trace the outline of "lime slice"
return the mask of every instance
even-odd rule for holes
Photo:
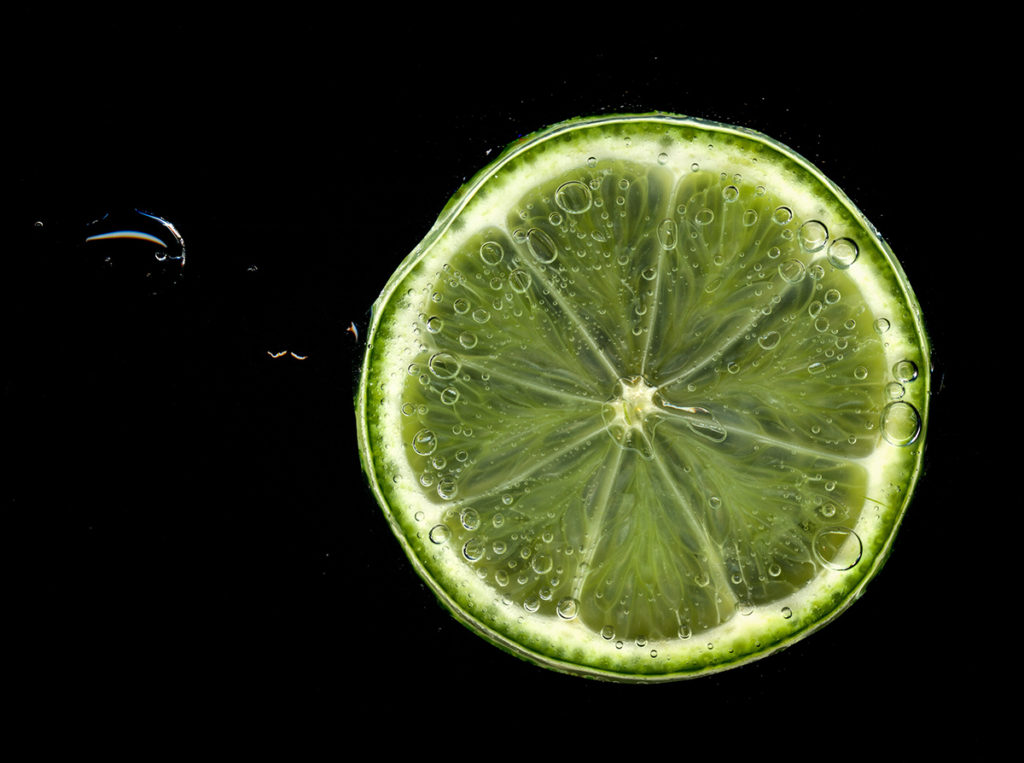
[[[416,570],[457,618],[500,647],[549,668],[595,677],[632,681],[672,680],[712,672],[750,661],[792,643],[832,619],[858,596],[886,557],[920,471],[929,395],[929,350],[917,302],[895,257],[847,197],[808,162],[777,142],[748,130],[664,114],[583,119],[553,126],[515,144],[459,191],[421,245],[402,263],[375,304],[357,402],[359,446],[372,489]]]

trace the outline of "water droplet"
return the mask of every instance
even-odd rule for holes
[[[663,249],[670,250],[676,246],[678,239],[677,223],[671,219],[664,219],[659,225],[657,229],[657,233],[659,241]]]
[[[557,605],[556,610],[559,616],[566,620],[572,620],[578,615],[578,604],[575,599],[566,597],[560,600]]]
[[[428,366],[431,372],[438,378],[447,380],[455,377],[461,369],[461,365],[456,357],[447,352],[442,352],[434,355],[429,359]]]
[[[816,535],[813,544],[813,548],[816,556],[823,566],[831,570],[844,571],[853,568],[860,560],[863,550],[861,539],[853,529],[837,526],[822,529]]]
[[[911,444],[917,439],[921,429],[920,415],[915,407],[906,401],[895,401],[887,405],[883,410],[881,417],[881,426],[883,435],[887,441],[894,445],[903,447]]]
[[[873,325],[875,332],[881,335],[885,333],[890,329],[891,325],[889,320],[885,318],[879,318],[875,320]]]
[[[481,559],[485,552],[485,547],[483,542],[477,538],[473,538],[466,542],[463,547],[463,555],[469,562],[475,562]]]
[[[733,185],[729,185],[722,189],[722,195],[724,200],[729,203],[736,201],[739,196],[739,189]]]
[[[453,307],[456,313],[461,314],[465,314],[469,309],[471,305],[467,299],[461,297],[456,299],[453,303]]]
[[[420,455],[427,456],[433,453],[437,447],[437,439],[435,433],[431,430],[425,428],[416,433],[413,438],[412,443],[413,450]]]
[[[549,222],[554,226],[559,226],[563,223],[563,218],[561,214],[556,211],[552,211],[548,217]]]
[[[790,619],[793,613],[790,607],[784,606],[781,610],[782,617],[785,619]]]
[[[772,217],[772,221],[780,225],[784,225],[790,222],[793,217],[793,213],[791,209],[785,206],[779,206],[774,211]]]
[[[454,404],[459,398],[460,393],[455,387],[447,387],[441,392],[440,399],[442,403],[450,405]]]
[[[478,308],[472,312],[472,319],[478,323],[483,324],[489,321],[490,317],[490,313],[486,309],[482,308]]]
[[[601,636],[606,640],[610,640],[614,638],[615,632],[613,626],[609,625],[605,625],[601,630]]]
[[[714,211],[705,207],[696,212],[694,216],[694,222],[700,225],[708,225],[715,219]]]
[[[745,226],[750,227],[756,224],[759,218],[757,211],[753,209],[747,209],[744,213],[742,221]]]
[[[918,369],[915,363],[909,360],[901,360],[895,364],[892,370],[896,380],[904,383],[914,381],[918,375]]]
[[[459,337],[459,341],[462,346],[467,349],[471,349],[476,346],[478,340],[476,335],[471,332],[462,332]]]
[[[769,576],[774,577],[778,577],[781,573],[781,566],[777,563],[774,562],[769,565],[768,570]]]
[[[532,280],[531,274],[521,269],[517,269],[510,273],[508,278],[511,288],[518,293],[525,293],[530,287]]]
[[[841,294],[838,289],[833,288],[826,291],[824,297],[826,304],[830,305],[835,304],[839,302],[841,298]]]
[[[593,200],[591,190],[582,182],[574,180],[563,184],[556,190],[554,198],[557,205],[567,213],[576,215],[584,213],[591,208]]]
[[[697,172],[701,169],[698,163],[695,162],[690,165],[691,172]]]
[[[442,319],[436,316],[431,316],[426,322],[427,331],[435,334],[440,332],[443,327],[443,323]]]
[[[866,379],[869,373],[867,368],[863,366],[857,366],[854,370],[854,375],[856,379],[861,380]]]
[[[534,613],[538,611],[540,607],[540,599],[536,595],[532,595],[525,600],[523,604],[524,609],[529,612]]]
[[[781,254],[781,249],[777,246],[772,246],[768,251],[768,257],[771,259],[777,259]]]
[[[586,165],[590,168],[596,167],[597,163],[597,158],[592,156],[586,160]]]
[[[503,569],[500,569],[495,572],[495,581],[499,586],[504,587],[508,585],[510,579],[508,572]]]
[[[833,241],[829,247],[827,256],[830,263],[837,268],[842,269],[849,268],[857,259],[859,255],[859,249],[856,243],[850,239],[846,238],[840,238]]]
[[[720,508],[722,504],[721,498],[717,496],[711,496],[708,501],[709,505],[711,509],[716,510]]]
[[[805,277],[806,269],[804,265],[801,261],[794,259],[790,259],[780,263],[778,268],[780,276],[787,282],[794,284],[799,282]]]
[[[828,239],[828,232],[826,226],[818,220],[810,220],[801,225],[798,231],[798,239],[803,249],[808,252],[816,252],[821,250],[825,245]]]
[[[512,495],[507,493],[502,496],[501,500],[503,504],[507,506],[512,504],[514,500]]]
[[[450,530],[444,524],[438,524],[431,528],[428,536],[431,542],[438,545],[446,543],[450,537]]]
[[[770,350],[777,346],[780,340],[780,336],[779,332],[773,330],[765,333],[758,338],[758,343],[761,348],[765,350]]]
[[[678,629],[678,634],[679,638],[685,640],[691,638],[692,632],[689,626],[685,624],[681,624]]]
[[[539,262],[547,264],[553,262],[557,256],[557,247],[555,243],[548,234],[541,230],[534,228],[529,231],[527,241],[528,248],[534,256]]]

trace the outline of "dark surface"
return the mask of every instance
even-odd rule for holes
[[[938,141],[919,129],[940,119],[949,97],[936,76],[915,81],[779,78],[694,77],[688,58],[595,54],[538,80],[513,67],[480,63],[463,83],[441,53],[367,58],[327,42],[312,24],[266,37],[237,35],[232,47],[172,26],[159,41],[191,61],[181,69],[152,54],[153,38],[113,36],[90,48],[87,65],[52,75],[39,55],[15,127],[5,295],[11,330],[4,406],[13,448],[8,508],[22,614],[14,622],[29,642],[20,655],[39,708],[97,709],[155,718],[170,706],[211,714],[338,713],[347,697],[362,702],[348,730],[397,698],[422,698],[425,717],[518,710],[523,729],[552,722],[568,707],[595,721],[634,709],[660,729],[684,708],[695,725],[740,719],[738,727],[760,737],[772,718],[848,719],[870,709],[885,715],[913,705],[942,706],[965,639],[948,613],[964,582],[941,558],[960,524],[967,492],[963,466],[977,456],[960,418],[963,384],[959,253],[931,225],[954,217],[964,199],[934,200],[957,160],[937,160]],[[755,128],[787,144],[816,164],[857,203],[898,254],[920,299],[935,344],[934,405],[924,478],[885,569],[851,610],[818,634],[768,660],[699,681],[648,688],[605,685],[550,673],[506,656],[451,620],[413,573],[364,483],[357,456],[352,402],[369,307],[391,272],[427,231],[449,197],[508,142],[548,124],[578,115],[650,109],[683,113]],[[110,267],[82,241],[86,224],[105,212],[128,212],[143,208],[174,222],[187,244],[187,266],[170,285],[130,268],[131,247],[114,248]]]

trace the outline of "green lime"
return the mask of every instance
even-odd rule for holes
[[[854,601],[885,559],[920,472],[929,396],[929,348],[916,298],[890,249],[844,194],[804,159],[777,142],[748,130],[665,114],[578,119],[519,140],[460,190],[421,244],[402,263],[375,304],[357,399],[359,450],[373,491],[414,567],[453,614],[479,634],[518,656],[566,673],[626,681],[672,680],[718,671],[766,655],[816,630]]]

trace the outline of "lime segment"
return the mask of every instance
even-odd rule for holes
[[[849,200],[812,166],[788,149],[754,132],[667,115],[592,118],[557,125],[511,147],[453,198],[428,237],[401,265],[376,302],[357,402],[361,455],[373,490],[414,566],[455,616],[504,649],[556,670],[619,680],[670,680],[716,671],[763,656],[811,632],[844,609],[880,569],[920,471],[929,393],[928,345],[915,298],[894,256]]]

